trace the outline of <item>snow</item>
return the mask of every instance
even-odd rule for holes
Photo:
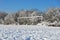
[[[0,40],[60,40],[60,28],[58,27],[49,27],[36,25],[0,25]]]

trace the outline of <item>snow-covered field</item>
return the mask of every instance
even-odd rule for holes
[[[0,40],[60,40],[60,28],[58,27],[50,27],[44,26],[32,25],[0,25]]]

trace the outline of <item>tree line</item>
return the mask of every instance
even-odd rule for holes
[[[11,24],[15,24],[18,25],[16,24],[23,25],[27,25],[25,24],[30,25],[35,25],[39,23],[41,23],[41,21],[43,21],[49,22],[52,23],[55,21],[60,22],[60,8],[50,8],[47,10],[43,11],[43,12],[37,9],[26,10],[22,10],[18,11],[15,13],[11,13],[11,14],[4,12],[0,12],[0,24],[6,24],[6,25]],[[42,16],[42,19],[42,20],[41,19],[41,18],[37,18],[34,16]],[[31,17],[33,18],[28,18]]]

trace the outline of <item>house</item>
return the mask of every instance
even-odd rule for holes
[[[34,16],[30,17],[18,17],[17,21],[18,19],[18,22],[24,22],[27,21],[25,22],[30,21],[31,23],[32,24],[37,23],[42,21],[43,17],[44,16]]]

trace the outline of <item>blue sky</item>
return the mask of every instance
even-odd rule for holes
[[[32,9],[36,8],[42,11],[50,7],[59,7],[60,5],[60,0],[0,0],[0,11],[11,12],[15,12],[22,9]]]

